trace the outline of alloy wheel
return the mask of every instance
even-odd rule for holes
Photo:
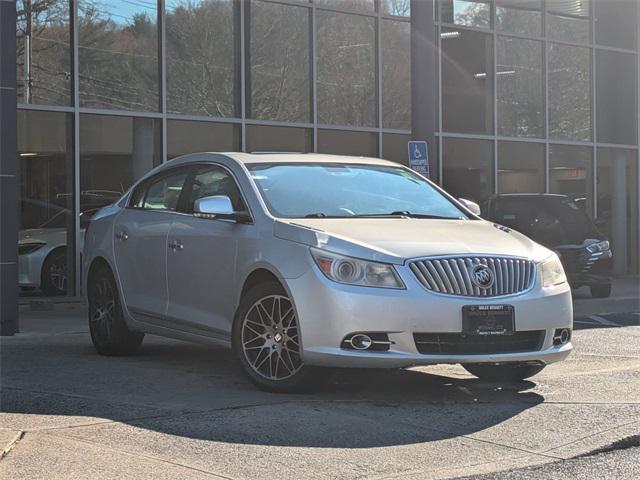
[[[262,298],[253,304],[242,321],[241,332],[242,351],[251,368],[263,378],[271,380],[283,380],[291,377],[301,369],[303,365],[300,355],[299,334],[296,316],[291,302],[286,296],[278,295],[271,295]]]
[[[114,320],[116,304],[116,294],[110,281],[104,274],[98,278],[91,291],[90,316],[90,320],[94,334],[101,339],[107,339],[111,336],[111,331]]]

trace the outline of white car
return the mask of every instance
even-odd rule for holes
[[[177,158],[153,170],[130,189],[118,203],[97,212],[85,236],[84,266],[91,336],[98,353],[110,355],[131,354],[140,346],[145,332],[181,339],[232,346],[248,378],[264,389],[279,391],[299,389],[318,379],[323,367],[404,367],[457,362],[482,379],[517,381],[535,375],[547,364],[565,359],[571,351],[572,307],[571,292],[558,256],[519,233],[477,217],[475,204],[455,199],[427,179],[400,165],[378,159],[314,154],[285,154],[203,153]]]

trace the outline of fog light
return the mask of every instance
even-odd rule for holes
[[[371,347],[372,343],[371,339],[368,335],[360,334],[355,334],[351,339],[351,344],[354,349],[359,350],[365,350]]]
[[[563,345],[569,342],[571,338],[571,329],[565,328],[561,329],[556,329],[554,333],[553,341],[553,345],[556,346]]]

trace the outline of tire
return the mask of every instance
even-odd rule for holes
[[[300,355],[300,339],[297,318],[293,306],[282,285],[276,281],[268,281],[252,287],[241,299],[234,321],[232,336],[233,350],[242,367],[244,372],[253,383],[263,390],[273,392],[297,392],[304,391],[312,387],[322,375],[322,369],[305,366]]]
[[[463,367],[470,373],[483,380],[498,382],[518,382],[534,376],[544,369],[545,365],[531,365],[514,363],[512,364],[495,365],[475,364],[463,364]]]
[[[89,309],[89,325],[92,343],[99,354],[109,356],[122,356],[134,354],[140,346],[144,337],[143,333],[130,331],[126,324],[115,280],[111,270],[105,266],[101,266],[91,277],[88,289]]]
[[[43,263],[41,274],[41,290],[45,296],[61,296],[67,294],[68,278],[66,248],[57,248],[48,254]]]
[[[610,284],[600,284],[598,285],[591,285],[590,288],[591,296],[594,298],[607,298],[611,295],[612,285]]]

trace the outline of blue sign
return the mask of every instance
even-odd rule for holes
[[[427,177],[430,177],[430,168],[428,158],[428,152],[427,143],[424,141],[409,141],[408,145],[409,167],[415,171]]]

